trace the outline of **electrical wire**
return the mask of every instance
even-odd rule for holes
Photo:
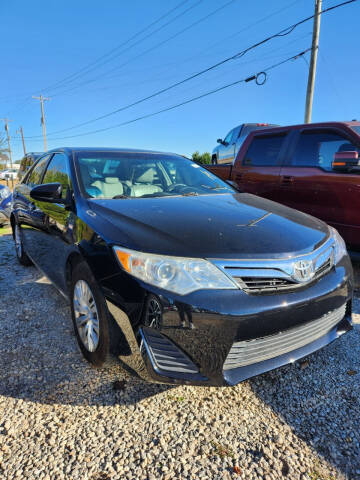
[[[76,85],[68,89],[64,90],[52,95],[53,97],[58,96],[88,84],[93,83],[99,79],[103,79],[106,75],[122,68],[127,65],[131,62],[151,52],[172,40],[190,29],[214,15],[236,1],[238,0],[229,0],[223,5],[217,8],[206,15],[197,20],[188,26],[179,31],[167,38],[159,42],[153,46],[135,56],[131,58],[119,65],[105,72],[98,76]]]
[[[78,134],[61,137],[56,137],[51,140],[61,140],[90,135],[106,131],[128,125],[136,122],[145,119],[167,112],[206,97],[242,83],[247,83],[253,80],[257,81],[260,75],[266,79],[261,78],[259,85],[263,85],[266,80],[268,72],[292,60],[295,60],[301,57],[311,50],[311,48],[307,49],[279,62],[272,65],[260,71],[254,75],[247,77],[241,79],[222,86],[197,96],[176,104],[148,114],[143,115],[127,121],[122,122],[118,124],[91,131]]]
[[[140,104],[164,93],[206,73],[230,61],[241,58],[250,51],[278,37],[283,37],[291,33],[299,26],[312,19],[317,14],[314,14],[301,20],[258,42],[235,54],[220,61],[215,64],[189,76],[160,90],[138,100],[90,120],[53,132],[48,133],[48,136],[54,135],[96,122],[113,115]],[[356,0],[346,0],[346,1],[321,11],[319,15],[330,11],[345,5],[355,2]],[[41,135],[36,135],[34,136],[27,136],[28,139],[41,137]]]
[[[40,90],[47,92],[59,88],[64,84],[70,83],[85,74],[107,63],[118,56],[132,48],[139,43],[145,40],[178,19],[203,1],[204,0],[200,0],[164,24],[154,31],[150,33],[125,49],[114,55],[114,53],[129,43],[140,35],[145,32],[175,11],[182,7],[184,5],[190,1],[188,0],[182,0],[181,2],[158,18],[123,42],[116,46],[106,53],[79,70],[57,82],[54,84]]]

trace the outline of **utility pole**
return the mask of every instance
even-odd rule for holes
[[[46,153],[47,149],[46,128],[45,124],[44,105],[44,101],[49,101],[50,99],[51,98],[43,97],[43,95],[38,96],[40,97],[34,96],[32,98],[40,100],[41,108],[41,121],[43,129],[44,145],[44,150]]]
[[[23,133],[23,129],[22,126],[15,132],[18,134],[20,133],[21,135],[23,147],[24,153],[25,156],[26,154],[26,150],[24,137]]]
[[[3,120],[5,124],[5,129],[7,136],[8,148],[10,163],[11,169],[13,165],[12,158],[12,154],[10,141],[9,128],[8,123],[12,120],[10,120],[7,118],[3,118],[0,120]]]
[[[310,61],[308,79],[305,112],[305,116],[304,123],[311,123],[312,108],[314,89],[315,79],[316,73],[317,57],[319,45],[319,39],[320,23],[322,0],[315,0],[315,8],[313,28],[312,42],[311,57]]]

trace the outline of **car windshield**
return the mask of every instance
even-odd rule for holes
[[[77,156],[77,167],[82,190],[86,197],[95,198],[126,198],[163,197],[180,195],[184,196],[229,193],[235,193],[232,188],[200,165],[180,156],[146,153],[91,152],[79,152]]]

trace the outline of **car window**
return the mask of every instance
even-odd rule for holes
[[[244,165],[259,166],[276,166],[280,164],[280,159],[279,157],[280,151],[286,136],[286,134],[277,135],[255,136],[251,142],[249,147],[244,158]]]
[[[291,165],[298,167],[318,167],[328,171],[332,171],[332,163],[336,152],[356,150],[354,151],[359,151],[359,149],[355,146],[346,138],[333,131],[303,131],[300,135],[295,152],[291,160]]]
[[[233,128],[226,136],[224,140],[225,143],[230,143],[233,135],[233,130],[234,132]]]
[[[207,170],[183,157],[177,156],[135,153],[134,154],[111,152],[96,152],[92,153],[78,153],[76,160],[76,164],[82,189],[85,196],[94,198],[135,197],[164,197],[180,195],[196,195],[228,193],[234,192],[231,187]]]
[[[242,126],[237,126],[239,127],[234,128],[232,132],[233,132],[231,140],[231,142],[235,143],[237,140],[238,139],[241,127]]]
[[[25,183],[31,187],[33,187],[41,183],[41,179],[50,155],[45,155],[47,156],[43,157],[37,162],[29,173],[25,180]]]
[[[60,153],[56,153],[53,157],[49,163],[44,176],[42,183],[52,183],[57,182],[62,185],[62,198],[66,198],[67,190],[70,184],[68,169],[67,158],[65,154]]]

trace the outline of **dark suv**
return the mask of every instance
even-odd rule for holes
[[[109,354],[115,355],[133,371],[151,381],[207,385],[233,385],[244,379],[293,361],[324,346],[351,328],[352,270],[343,240],[337,232],[319,220],[265,199],[237,191],[194,162],[175,154],[132,150],[63,148],[48,152],[37,161],[14,190],[11,219],[17,257],[23,265],[36,264],[69,300],[76,337],[85,358],[96,366],[106,365]]]

